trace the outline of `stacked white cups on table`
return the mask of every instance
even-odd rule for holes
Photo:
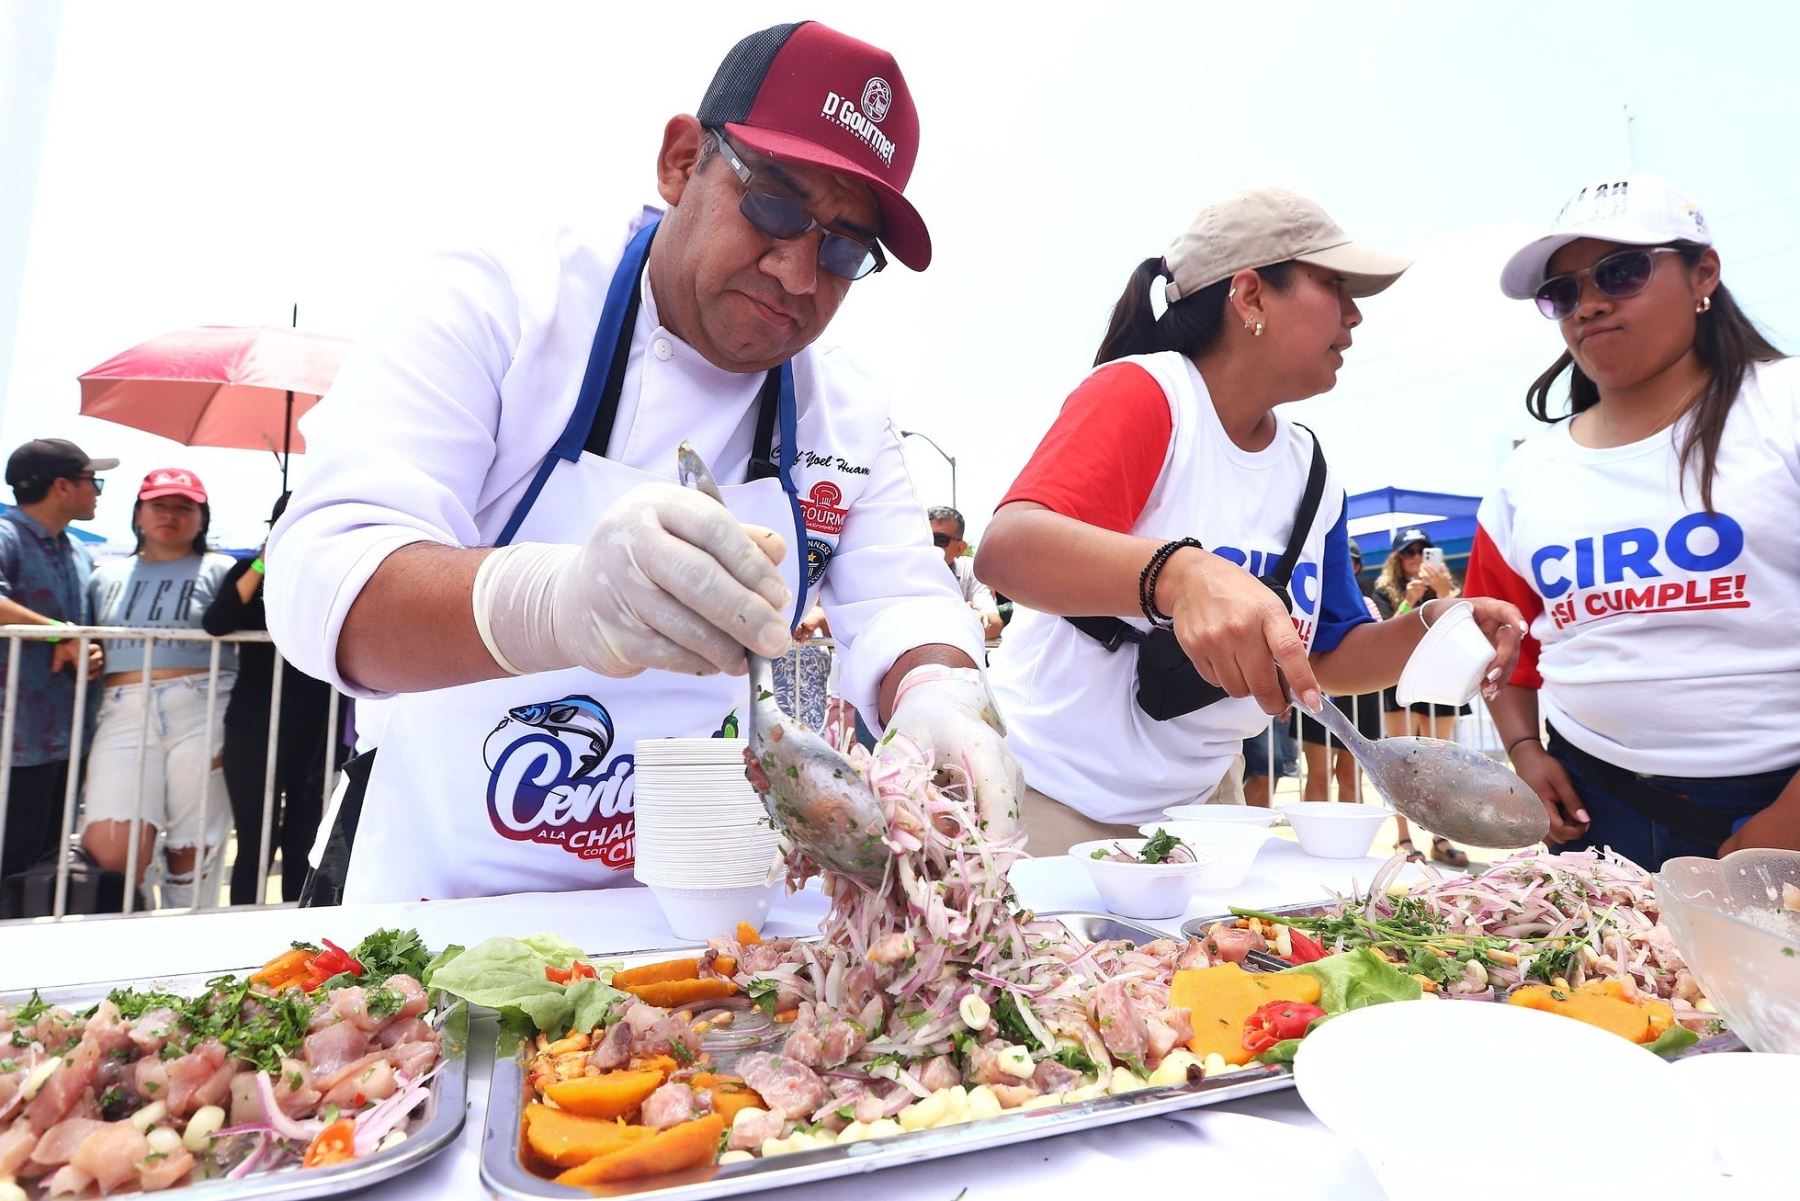
[[[780,854],[778,835],[744,773],[744,738],[672,738],[639,740],[635,745],[635,876],[651,889],[676,937],[693,940],[732,934],[739,921],[760,927],[769,910],[776,886],[770,876]]]

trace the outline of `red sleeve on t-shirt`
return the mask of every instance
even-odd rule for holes
[[[1132,530],[1161,474],[1172,435],[1172,420],[1167,399],[1156,380],[1139,365],[1120,363],[1097,369],[1074,391],[1001,504],[1027,500],[1088,524],[1123,533]]]
[[[1478,524],[1472,546],[1464,583],[1464,595],[1494,597],[1510,602],[1520,610],[1529,627],[1543,612],[1542,597],[1514,571],[1485,529]],[[1528,634],[1523,637],[1516,666],[1510,681],[1512,685],[1541,690],[1543,682],[1538,666],[1540,642]]]

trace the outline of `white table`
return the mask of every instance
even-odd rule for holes
[[[876,1173],[857,1180],[857,1201],[951,1201],[966,1187],[965,1201],[1116,1195],[1122,1187],[1212,1191],[1236,1188],[1239,1195],[1346,1201],[1384,1196],[1373,1175],[1353,1149],[1319,1125],[1292,1091]],[[0,935],[0,991],[12,994],[21,989],[242,968],[269,958],[292,941],[325,938],[350,946],[375,927],[417,928],[428,945],[472,944],[490,936],[552,931],[599,952],[677,945],[647,889],[634,888],[567,894],[530,894],[452,901],[348,906],[338,909],[261,909],[177,917],[93,918],[10,928]],[[1383,861],[1313,859],[1286,839],[1270,839],[1243,886],[1197,896],[1187,916],[1221,912],[1230,905],[1260,907],[1325,898],[1327,890],[1370,880]],[[365,1194],[388,1201],[483,1197],[477,1166],[493,1047],[478,1038],[471,1045],[468,1125],[456,1145],[424,1166]],[[1103,908],[1080,862],[1061,857],[1021,862],[1011,875],[1022,903],[1040,911]],[[826,902],[814,891],[778,900],[764,931],[777,936],[814,932]],[[826,1182],[783,1191],[797,1201],[825,1201],[843,1196],[842,1185]],[[1153,924],[1175,931],[1183,918]]]

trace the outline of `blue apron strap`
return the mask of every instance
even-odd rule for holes
[[[574,411],[558,439],[545,458],[494,545],[509,546],[559,461],[574,461],[579,458],[602,397],[620,338],[626,335],[623,326],[659,220],[646,225],[630,240],[611,280]]]
[[[780,439],[777,467],[779,481],[789,503],[794,523],[795,537],[792,552],[798,556],[798,586],[790,629],[795,631],[803,618],[807,591],[806,559],[808,540],[804,516],[791,471],[797,458],[797,404],[792,363],[788,362],[781,365],[778,416]]]

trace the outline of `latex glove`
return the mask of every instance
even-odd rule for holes
[[[990,839],[1008,839],[1018,828],[1023,782],[1021,769],[1003,739],[1004,727],[980,670],[927,664],[910,670],[900,682],[887,732],[897,732],[930,749],[939,768],[938,784],[960,783],[963,769],[973,786],[975,803]],[[960,770],[946,773],[946,764]]]
[[[601,516],[584,545],[521,544],[499,549],[481,563],[472,597],[477,628],[498,665],[514,675],[582,667],[616,678],[655,668],[692,674],[745,673],[745,647],[770,658],[782,655],[790,643],[785,613],[793,599],[776,566],[785,553],[785,541],[773,531],[740,523],[726,507],[696,491],[665,483],[650,483],[626,492]]]

